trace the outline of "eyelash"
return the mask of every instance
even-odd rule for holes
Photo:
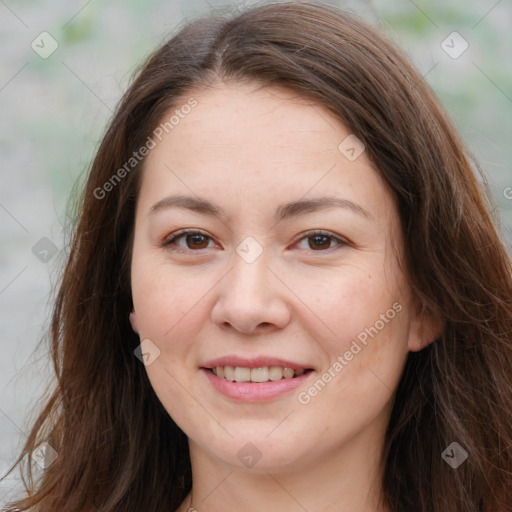
[[[186,249],[179,246],[173,247],[170,246],[175,245],[175,241],[187,235],[192,235],[197,234],[209,239],[212,240],[210,236],[201,231],[193,229],[185,229],[177,232],[163,242],[161,246],[173,251],[182,252],[200,252],[209,248],[200,249],[196,250],[192,249]],[[313,230],[304,234],[298,241],[299,242],[305,239],[317,236],[321,236],[329,238],[338,242],[338,247],[349,245],[347,241],[335,236],[330,232],[319,230]],[[330,247],[327,249],[321,249],[317,250],[309,249],[313,252],[326,252],[335,247]]]

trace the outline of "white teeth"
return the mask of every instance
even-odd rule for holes
[[[265,382],[269,380],[269,370],[266,366],[261,368],[255,368],[251,369],[251,381],[254,382]]]
[[[293,378],[294,374],[294,370],[291,368],[285,368],[283,371],[283,377],[287,379]]]
[[[281,380],[283,376],[283,369],[280,367],[271,367],[269,370],[269,377],[271,381]]]
[[[225,366],[224,369],[224,378],[228,380],[233,381],[235,380],[234,373],[234,368],[230,366]]]
[[[294,370],[293,368],[271,367],[245,368],[247,367],[217,366],[216,368],[212,368],[211,371],[220,378],[223,378],[230,381],[243,382],[250,382],[261,383],[269,381],[277,381],[283,379],[289,379],[303,375],[306,371],[303,369]]]
[[[235,367],[234,372],[234,380],[237,382],[247,382],[251,380],[251,369],[249,368],[239,367]]]

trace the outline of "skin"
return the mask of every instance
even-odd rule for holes
[[[337,148],[351,131],[326,109],[283,88],[263,88],[253,84],[219,83],[192,96],[199,102],[148,154],[137,204],[131,275],[133,299],[132,326],[142,340],[149,339],[161,352],[146,369],[155,393],[174,420],[189,437],[193,476],[192,507],[199,511],[309,511],[346,510],[360,512],[385,510],[377,505],[382,475],[380,455],[394,395],[409,351],[419,350],[438,337],[439,324],[421,309],[398,262],[397,252],[403,246],[397,209],[392,195],[363,152],[356,160],[350,161]],[[242,403],[217,393],[199,369],[209,359],[234,354],[249,357],[267,355],[305,363],[316,370],[300,388],[263,403]],[[362,332],[398,303],[401,309],[362,348],[306,405],[298,401],[298,392],[307,391]],[[280,203],[323,196],[347,199],[365,209],[369,218],[347,208],[335,207],[290,217],[275,224],[274,211]],[[219,218],[173,206],[149,215],[152,205],[169,195],[179,194],[204,197],[224,210],[227,217]],[[248,264],[235,250],[248,235],[254,237],[264,252],[254,261]],[[254,466],[248,468],[236,455],[250,441],[262,456]],[[207,238],[180,237],[173,245],[162,245],[171,234],[185,228],[201,230]],[[327,230],[336,238],[312,239],[309,230]],[[188,496],[178,511],[188,510]]]

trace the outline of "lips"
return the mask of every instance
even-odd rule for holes
[[[207,369],[212,369],[218,367],[232,366],[233,367],[251,368],[271,367],[292,368],[296,370],[304,369],[302,370],[314,369],[313,367],[298,362],[277,358],[264,356],[250,359],[237,356],[224,356],[226,357],[217,358],[209,361],[200,366]]]
[[[261,401],[270,399],[292,390],[304,382],[314,371],[312,367],[293,361],[270,357],[260,357],[251,359],[235,356],[227,356],[209,361],[199,368],[216,390],[228,397],[246,401]]]

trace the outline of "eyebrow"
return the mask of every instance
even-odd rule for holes
[[[357,214],[373,220],[373,217],[368,211],[358,204],[346,199],[334,197],[320,197],[312,199],[294,201],[287,203],[281,204],[276,210],[274,217],[277,222],[293,217],[326,209],[337,207],[350,210]],[[226,217],[224,210],[218,206],[203,198],[181,195],[173,195],[161,199],[150,208],[148,215],[153,215],[160,211],[174,207],[178,207],[188,209],[203,214],[215,217]]]

